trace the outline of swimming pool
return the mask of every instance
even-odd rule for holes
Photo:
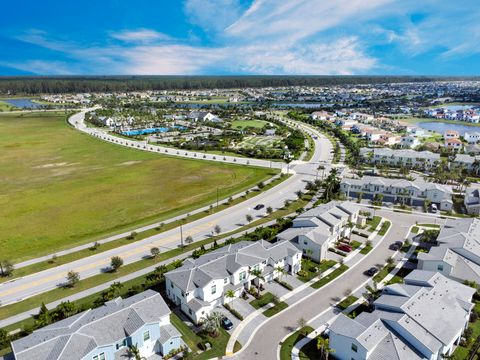
[[[173,130],[181,130],[185,129],[184,127],[180,126],[174,126],[174,128],[158,127],[154,128],[140,129],[125,131],[121,133],[124,135],[129,136],[133,136],[149,134],[161,132],[162,133],[167,132]]]

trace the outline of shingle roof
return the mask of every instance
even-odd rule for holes
[[[12,342],[12,348],[17,360],[24,360],[34,359],[39,360],[66,359],[72,360],[81,359],[96,347],[111,344],[123,339],[147,323],[159,322],[161,318],[169,314],[170,310],[158,292],[148,290],[144,292],[123,300],[119,298],[111,301],[96,309],[86,311],[66,319],[37,330],[27,337]]]

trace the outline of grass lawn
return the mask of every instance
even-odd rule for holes
[[[371,251],[373,247],[370,245],[366,245],[361,251],[360,249],[360,254],[366,255],[367,254]]]
[[[379,216],[374,216],[372,220],[368,220],[366,224],[370,226],[369,231],[371,232],[375,231],[379,224],[381,220],[381,217]]]
[[[373,280],[378,283],[379,282],[383,280],[395,267],[395,265],[385,265],[373,278]]]
[[[385,221],[382,225],[379,231],[378,230],[378,235],[382,236],[386,234],[386,233],[390,227],[391,226],[391,222],[389,221]]]
[[[440,225],[434,224],[430,224],[424,223],[422,224],[418,224],[418,226],[430,228],[436,228],[436,229],[440,228]]]
[[[282,144],[282,138],[278,136],[246,136],[242,142],[238,144],[238,148],[246,148],[244,149],[259,147],[257,146],[262,146],[268,148],[281,148]]]
[[[414,226],[413,228],[412,226],[411,232],[415,234],[417,234],[419,230],[418,226]]]
[[[231,128],[234,129],[240,129],[242,130],[248,127],[258,128],[262,128],[269,123],[267,121],[259,120],[233,120],[231,124]]]
[[[0,219],[2,256],[16,262],[74,246],[145,224],[177,215],[214,201],[217,192],[211,190],[217,188],[222,199],[252,186],[271,176],[272,170],[164,156],[129,149],[100,141],[70,128],[66,123],[64,113],[44,113],[0,114],[0,165],[4,170],[0,179],[3,194],[0,198]]]
[[[312,288],[317,289],[321,288],[322,287],[339,276],[348,269],[348,265],[341,265],[341,266],[333,271],[333,272],[311,285]]]
[[[301,340],[307,335],[314,330],[313,328],[309,326],[305,326],[294,333],[288,337],[287,337],[283,343],[281,343],[280,356],[280,360],[290,360],[291,358],[291,353],[294,345]]]
[[[256,309],[262,308],[264,306],[272,302],[273,300],[274,295],[272,293],[268,292],[267,292],[262,295],[261,296],[261,297],[250,302],[250,306],[251,305]]]
[[[263,315],[267,316],[265,317],[270,317],[280,312],[288,307],[288,304],[284,302],[279,302],[279,303],[268,309],[263,312]]]
[[[469,327],[472,331],[472,340],[468,347],[463,346],[459,345],[454,352],[454,359],[460,360],[467,359],[470,357],[468,356],[472,346],[474,346],[475,340],[476,339],[480,336],[480,319],[477,319],[476,321],[469,323]],[[473,311],[480,312],[480,303],[476,301],[475,306]],[[476,359],[479,357],[477,356],[472,359]]]
[[[13,110],[15,107],[8,103],[3,101],[0,101],[0,112],[7,112]]]
[[[302,259],[302,266],[301,271],[302,277],[297,273],[297,278],[303,282],[307,282],[319,274],[319,272],[324,272],[336,264],[335,260],[324,260],[319,264],[308,259]],[[319,271],[314,271],[316,267]]]
[[[358,298],[352,295],[350,295],[339,303],[339,304],[335,305],[341,310],[345,310],[346,309],[356,301],[358,300]]]

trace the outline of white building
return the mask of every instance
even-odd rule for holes
[[[418,152],[413,150],[407,149],[399,150],[395,149],[395,150],[387,148],[377,148],[373,149],[367,148],[362,148],[360,151],[360,155],[365,162],[375,165],[385,165],[398,167],[403,166],[409,168],[415,168],[429,170],[437,166],[441,155],[427,151]]]
[[[465,190],[464,204],[468,214],[473,215],[480,215],[480,190],[477,188],[470,187]]]
[[[451,186],[427,182],[420,178],[410,181],[403,179],[392,179],[380,177],[365,176],[358,179],[342,178],[340,186],[341,192],[348,198],[359,198],[373,200],[379,195],[383,195],[382,202],[393,203],[415,206],[423,206],[425,201],[427,200],[438,205],[441,210],[448,211],[452,209],[453,205],[452,199],[453,191]]]
[[[409,148],[413,148],[419,145],[420,144],[419,139],[413,136],[403,136],[401,139],[400,144],[402,147]]]
[[[243,291],[258,283],[265,281],[269,282],[278,277],[277,267],[281,267],[289,273],[295,274],[300,270],[302,253],[294,245],[285,241],[272,244],[261,240],[254,242],[243,241],[232,245],[228,245],[204,255],[197,259],[187,259],[181,267],[165,274],[167,297],[182,309],[181,310],[197,323],[212,311],[214,307],[230,300],[225,298],[226,291],[232,290],[237,298]],[[252,275],[251,270],[260,270],[264,280]]]
[[[332,201],[328,203],[321,205],[302,214],[293,220],[292,227],[277,235],[278,239],[290,241],[306,256],[310,257],[317,262],[320,262],[326,258],[328,249],[334,245],[334,243],[344,237],[348,237],[351,230],[347,225],[350,223],[356,224],[357,222],[360,208],[355,203]]]
[[[479,140],[480,142],[480,132],[465,132],[464,135],[464,139],[470,144],[476,144]]]
[[[468,324],[470,313],[473,307],[472,299],[475,289],[449,279],[437,272],[415,270],[404,278],[405,283],[386,286],[381,297],[374,302],[375,309],[372,313],[364,312],[353,319],[341,314],[337,318],[329,327],[330,348],[334,350],[333,357],[340,360],[365,360],[369,359],[382,360],[407,360],[423,359],[436,360],[452,354]]]

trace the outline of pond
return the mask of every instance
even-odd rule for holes
[[[480,131],[480,127],[476,126],[472,126],[460,124],[445,123],[441,122],[434,121],[430,122],[421,122],[414,124],[421,128],[432,131],[442,134],[448,130],[453,130],[458,131],[460,135],[464,135],[465,132],[469,132]]]
[[[1,100],[17,108],[26,109],[28,108],[35,109],[43,107],[43,105],[33,102],[34,99],[24,99],[20,98],[16,99],[7,99]]]
[[[167,132],[175,129],[182,130],[186,129],[185,128],[181,126],[174,126],[174,129],[171,128],[161,127],[152,128],[140,129],[131,130],[122,132],[123,135],[130,136],[145,135],[143,134],[162,133]]]

